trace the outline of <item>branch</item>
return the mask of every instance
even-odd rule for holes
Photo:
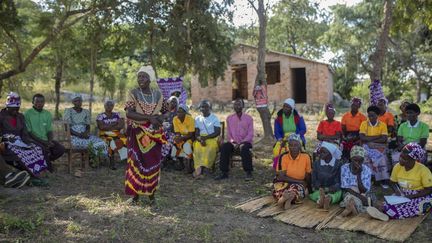
[[[18,60],[19,66],[23,65],[22,64],[22,58],[21,49],[19,45],[19,44],[14,36],[2,25],[1,26],[2,28],[6,34],[12,41],[16,50],[16,52]]]
[[[256,12],[258,14],[259,13],[258,8],[254,5],[254,1],[252,0],[248,0],[249,3],[253,8]]]
[[[69,11],[64,15],[56,25],[48,36],[32,50],[30,54],[26,57],[24,61],[20,60],[20,65],[13,69],[0,73],[0,81],[18,74],[24,72],[27,67],[42,50],[52,41],[64,30],[70,27],[75,24],[82,19],[93,13],[97,12],[97,8],[93,8],[91,9],[85,9]],[[70,21],[69,23],[65,24],[70,17],[81,14],[81,15]]]

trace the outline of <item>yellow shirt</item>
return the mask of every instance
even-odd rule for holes
[[[421,190],[428,187],[432,187],[432,174],[430,170],[424,165],[420,163],[416,162],[414,166],[411,170],[407,171],[406,172],[405,167],[401,166],[399,163],[394,166],[391,176],[390,180],[399,184],[400,187],[411,190]]]
[[[363,121],[361,124],[359,133],[364,134],[367,136],[371,136],[388,135],[387,128],[386,124],[382,122],[378,121],[377,120],[377,124],[374,126],[371,125],[368,119],[367,121]]]
[[[181,122],[177,115],[173,119],[173,125],[174,131],[175,133],[179,133],[182,135],[186,135],[191,132],[195,132],[195,122],[191,115],[186,114],[185,118],[183,122]]]

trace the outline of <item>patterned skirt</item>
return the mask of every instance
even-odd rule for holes
[[[384,212],[392,219],[401,219],[419,216],[424,214],[431,210],[432,206],[432,194],[424,197],[415,198],[410,200],[410,202],[395,205],[391,205],[384,202],[383,208],[384,206]],[[418,191],[412,190],[403,189],[404,195],[412,195],[418,193]]]
[[[295,202],[295,203],[299,203],[305,198],[306,194],[306,188],[301,184],[294,183],[290,184],[286,182],[274,182],[273,185],[272,196],[277,200],[282,197],[282,196],[285,191],[292,192],[296,195]]]
[[[141,125],[133,123],[128,125],[127,132],[128,161],[126,170],[125,189],[125,193],[128,195],[153,195],[158,186],[159,180],[161,160],[161,150],[162,144],[166,143],[166,140],[161,130],[151,130],[149,125]]]
[[[15,155],[19,158],[18,164],[22,167],[26,169],[32,176],[38,176],[42,172],[47,169],[48,169],[48,165],[46,159],[45,161],[44,154],[42,148],[34,144],[28,144],[28,147],[24,147],[15,145],[16,143],[7,142],[7,150]],[[21,138],[15,135],[16,140],[22,142]],[[13,134],[8,136],[14,136]]]
[[[374,176],[376,181],[386,180],[390,178],[389,171],[387,163],[388,159],[387,160],[386,151],[388,151],[384,148],[380,149],[371,148],[367,145],[363,145],[366,151],[365,162],[365,163],[371,170]]]
[[[123,160],[122,153],[119,152],[120,151],[126,147],[126,143],[127,139],[125,135],[122,134],[118,131],[100,131],[99,135],[102,140],[104,140],[108,147],[108,154],[111,158],[117,151],[120,155],[120,159]]]

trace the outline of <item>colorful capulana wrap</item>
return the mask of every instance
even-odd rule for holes
[[[417,161],[420,162],[424,161],[426,155],[425,151],[418,143],[412,142],[404,146],[402,152],[407,154],[408,156]]]
[[[380,80],[377,80],[377,79],[373,81],[369,87],[370,91],[370,104],[373,105],[377,105],[379,100],[385,98],[384,94]]]

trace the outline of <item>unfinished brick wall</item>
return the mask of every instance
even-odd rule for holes
[[[333,88],[333,80],[331,72],[326,64],[273,52],[266,53],[266,62],[280,62],[280,83],[268,85],[268,91],[269,101],[282,102],[285,98],[293,97],[292,82],[292,68],[305,68],[306,74],[306,90],[307,104],[324,104],[332,100]],[[239,46],[233,50],[231,57],[231,63],[227,67],[225,72],[224,79],[218,79],[215,86],[213,81],[209,81],[208,87],[202,87],[198,81],[198,76],[193,76],[191,82],[191,92],[193,104],[197,104],[201,99],[208,99],[214,102],[223,103],[232,101],[232,76],[231,65],[242,64],[247,64],[248,100],[252,102],[253,98],[252,94],[257,73],[256,67],[257,55],[257,49],[249,46]]]

